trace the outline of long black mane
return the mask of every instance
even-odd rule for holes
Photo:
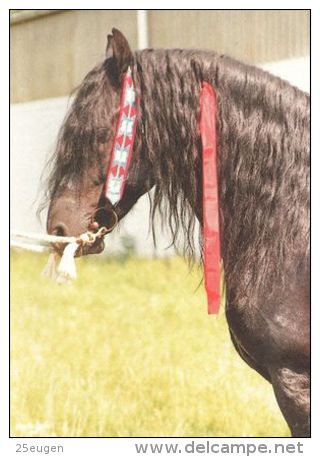
[[[265,287],[281,275],[289,260],[296,259],[302,262],[308,249],[309,217],[309,96],[285,82],[261,70],[213,52],[177,50],[144,50],[135,53],[133,72],[141,102],[141,117],[137,132],[137,140],[143,144],[140,160],[147,160],[152,166],[155,182],[152,215],[159,211],[164,221],[168,220],[174,243],[182,232],[185,237],[185,255],[192,256],[195,250],[194,229],[196,215],[202,224],[202,180],[201,140],[199,130],[199,98],[202,81],[208,81],[215,88],[218,100],[218,163],[222,252],[227,279],[242,274],[252,296],[263,278],[268,275]],[[116,112],[106,88],[108,65],[107,60],[90,72],[80,87],[60,134],[48,186],[48,199],[52,198],[62,179],[79,179],[92,161],[99,161],[97,145],[109,135]]]
[[[247,279],[243,288],[250,287],[250,296],[254,298],[254,289],[260,287],[262,282],[270,291],[273,282],[281,277],[284,269],[294,261],[297,266],[306,260],[309,235],[309,96],[285,82],[255,67],[242,64],[228,57],[209,52],[172,50],[168,51],[144,51],[137,54],[138,74],[140,80],[143,122],[145,133],[142,137],[149,159],[152,163],[156,178],[154,209],[161,208],[164,219],[169,221],[174,240],[180,229],[186,236],[186,254],[194,253],[193,236],[195,212],[202,223],[202,193],[201,140],[199,134],[199,96],[202,81],[209,81],[215,89],[218,99],[218,152],[220,211],[222,242],[222,252],[227,279],[241,275]],[[241,290],[243,298],[248,295]]]

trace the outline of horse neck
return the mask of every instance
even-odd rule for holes
[[[286,257],[294,244],[304,249],[307,228],[306,217],[309,195],[308,191],[309,99],[307,95],[283,81],[263,71],[212,52],[186,51],[156,51],[148,50],[137,53],[137,65],[139,76],[144,134],[142,139],[145,152],[152,165],[156,183],[165,197],[171,198],[172,211],[178,211],[173,207],[177,202],[176,195],[179,191],[183,195],[182,202],[188,204],[202,223],[202,156],[199,126],[201,83],[206,80],[216,89],[218,104],[218,172],[222,252],[227,270],[240,271],[256,257],[262,272],[271,263],[271,256]],[[296,199],[289,204],[288,198],[294,188]]]

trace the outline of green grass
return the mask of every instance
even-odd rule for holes
[[[223,313],[218,317],[207,315],[205,295],[202,286],[195,292],[201,276],[199,272],[189,273],[182,259],[158,260],[131,259],[122,263],[97,257],[77,260],[79,278],[70,286],[59,286],[40,275],[46,260],[44,256],[13,252],[12,257],[11,306],[11,435],[16,436],[273,436],[289,436],[289,432],[275,402],[271,387],[239,358],[232,346]]]

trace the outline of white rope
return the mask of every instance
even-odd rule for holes
[[[16,231],[12,231],[10,235],[13,238],[19,238],[27,240],[32,240],[37,241],[42,244],[59,243],[70,243],[75,242],[77,238],[75,237],[67,237],[57,236],[46,234],[41,234],[32,232]]]
[[[22,244],[29,243],[35,245],[44,245],[49,246],[52,244],[62,244],[77,243],[83,245],[88,244],[92,244],[99,238],[103,237],[107,231],[106,227],[102,227],[96,232],[88,231],[84,233],[77,237],[70,237],[58,236],[46,234],[42,234],[30,232],[18,231],[12,231],[10,235],[11,240],[10,244],[12,245],[17,244],[23,248]]]
[[[66,237],[35,233],[16,231],[12,231],[10,237],[10,245],[13,247],[38,252],[51,252],[46,266],[43,271],[43,275],[50,277],[60,283],[69,283],[77,277],[74,257],[79,247],[82,247],[86,245],[92,245],[98,238],[102,238],[107,232],[106,227],[101,227],[96,233],[88,231],[82,234],[78,237]],[[59,260],[59,256],[53,249],[52,244],[57,244],[66,245],[58,267],[57,264]]]
[[[44,246],[40,244],[28,243],[21,241],[13,239],[10,240],[10,245],[11,247],[25,250],[30,251],[42,253],[40,252],[50,252],[51,248],[48,246]]]

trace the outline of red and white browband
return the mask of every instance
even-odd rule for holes
[[[130,66],[124,78],[122,84],[120,104],[120,111],[117,123],[116,133],[114,138],[111,158],[106,178],[105,193],[106,198],[114,205],[118,203],[123,194],[131,160],[137,122],[138,106],[132,78]]]
[[[205,82],[202,85],[200,100],[200,129],[202,144],[203,176],[203,216],[204,258],[205,286],[207,293],[209,315],[218,313],[220,304],[220,243],[219,220],[219,207],[217,177],[217,160],[216,153],[217,149],[216,126],[217,107],[215,91],[211,85]],[[114,138],[111,158],[106,177],[105,196],[114,206],[119,202],[123,194],[131,160],[136,130],[139,105],[135,92],[130,66],[122,82],[120,106],[120,111],[117,123],[116,133]]]

